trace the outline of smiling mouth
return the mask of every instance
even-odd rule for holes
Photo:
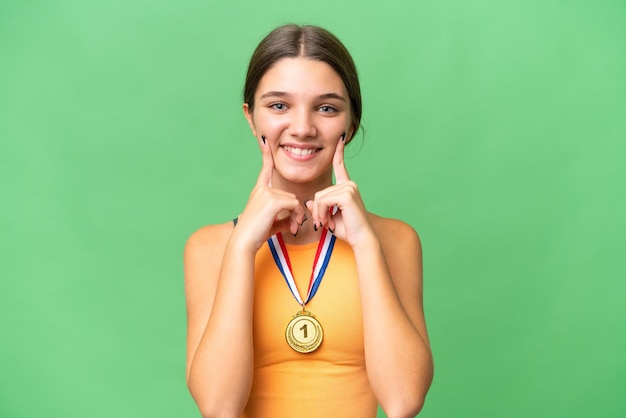
[[[322,149],[320,148],[299,148],[287,146],[283,146],[283,149],[291,154],[292,154],[296,156],[305,156],[312,155]]]

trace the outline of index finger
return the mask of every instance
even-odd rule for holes
[[[257,180],[256,186],[264,186],[271,187],[272,178],[274,165],[270,147],[266,140],[265,136],[262,136],[262,143],[260,143],[260,147],[262,154],[262,167]]]
[[[335,176],[336,182],[337,184],[344,183],[350,181],[350,178],[345,167],[344,160],[345,137],[346,135],[344,132],[339,139],[335,152],[333,159],[333,169]]]

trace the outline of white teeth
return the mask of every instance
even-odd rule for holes
[[[310,155],[316,152],[316,149],[310,148],[302,149],[304,148],[296,148],[292,147],[284,146],[284,149],[288,152],[297,156],[305,156]]]

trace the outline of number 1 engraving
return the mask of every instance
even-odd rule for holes
[[[304,334],[304,338],[306,339],[308,334],[307,333],[307,324],[305,323],[300,329]]]

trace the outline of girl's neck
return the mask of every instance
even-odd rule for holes
[[[313,200],[316,193],[332,185],[332,174],[321,176],[313,181],[306,183],[295,183],[287,181],[275,173],[272,182],[272,187],[294,194],[298,200],[303,206],[308,219],[300,227],[295,237],[288,231],[282,233],[283,239],[286,244],[307,244],[313,242],[319,241],[321,234],[321,228],[317,228],[317,232],[313,226],[312,216],[304,204],[308,200]],[[286,213],[281,216],[289,216]]]

